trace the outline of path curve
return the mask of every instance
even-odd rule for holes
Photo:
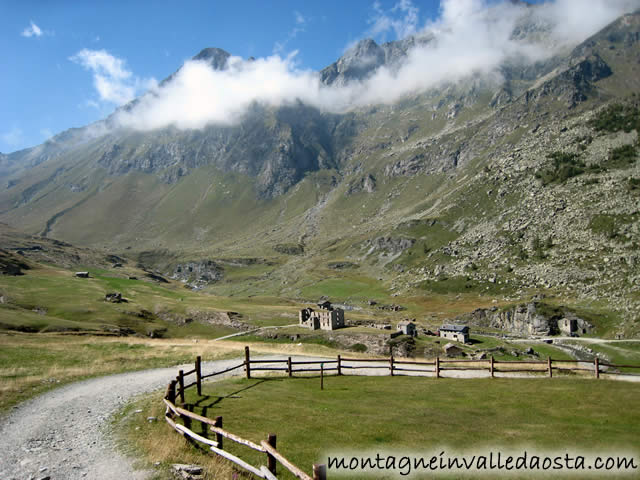
[[[66,385],[36,397],[21,404],[0,420],[0,479],[7,480],[43,479],[49,477],[53,480],[67,480],[83,479],[100,480],[143,479],[148,477],[151,472],[133,469],[132,459],[125,457],[117,451],[112,437],[108,432],[111,417],[137,395],[160,389],[172,379],[180,368],[193,369],[192,365],[153,369],[99,377]],[[238,363],[239,359],[203,363],[205,370],[221,370]]]
[[[179,369],[190,370],[193,364],[99,377],[66,385],[34,398],[16,407],[0,421],[0,479],[5,480],[49,479],[54,480],[102,480],[147,479],[152,472],[144,470],[136,470],[133,465],[134,459],[126,457],[119,452],[108,429],[112,415],[122,408],[135,396],[163,388],[176,374]],[[203,374],[220,371],[241,363],[243,358],[203,362]],[[441,374],[448,377],[475,378],[490,376],[487,371],[448,371]],[[355,369],[344,370],[344,374],[371,375],[389,375],[388,365],[378,369]],[[293,356],[292,360],[331,360],[324,357]],[[218,376],[215,380],[240,374],[242,370],[237,370]],[[287,359],[282,355],[269,355],[268,359]],[[356,367],[372,364],[348,362]],[[507,376],[527,377],[527,374],[511,374]],[[420,375],[406,371],[402,374]],[[632,379],[638,381],[640,377]]]

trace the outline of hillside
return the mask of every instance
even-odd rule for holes
[[[637,164],[640,97],[640,11],[621,18],[592,37],[535,63],[511,60],[501,66],[500,76],[474,75],[404,97],[396,102],[332,113],[301,103],[277,107],[254,104],[239,124],[186,130],[174,127],[145,131],[113,127],[114,116],[85,128],[62,133],[39,147],[0,156],[0,221],[31,234],[126,255],[197,288],[225,295],[272,295],[307,300],[324,294],[357,304],[375,296],[377,291],[405,297],[464,295],[484,301],[518,302],[540,293],[603,313],[613,324],[606,335],[635,336],[640,330],[638,197],[640,176]],[[320,73],[325,85],[343,85],[372,76],[381,65],[394,69],[415,43],[429,45],[433,38],[420,37],[378,46],[371,39],[362,42]],[[226,68],[227,52],[208,48],[195,57],[218,70]],[[524,21],[516,34],[528,39],[544,35],[544,27]],[[184,274],[184,265],[197,266],[198,276]]]

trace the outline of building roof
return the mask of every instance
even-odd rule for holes
[[[406,320],[398,323],[398,326],[402,326],[415,325],[412,321],[408,321]]]
[[[445,324],[440,329],[440,331],[450,331],[462,333],[468,333],[470,327],[461,325]]]

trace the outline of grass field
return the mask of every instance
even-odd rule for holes
[[[46,391],[70,382],[92,377],[143,369],[164,367],[193,362],[199,354],[204,361],[243,356],[244,345],[250,345],[252,352],[261,353],[324,355],[335,355],[336,352],[320,344],[288,345],[225,341],[221,342],[202,339],[154,339],[135,337],[111,337],[88,335],[68,335],[56,333],[35,334],[12,332],[0,332],[0,416],[7,412],[12,406]]]
[[[257,442],[266,438],[268,433],[277,433],[278,450],[304,470],[310,471],[312,463],[327,463],[327,454],[344,452],[419,453],[450,450],[479,453],[487,449],[522,449],[557,452],[569,450],[592,453],[635,452],[636,459],[640,448],[640,413],[637,409],[619,407],[636,405],[640,399],[640,385],[620,382],[572,379],[446,379],[395,377],[327,377],[322,392],[318,377],[284,378],[267,377],[258,379],[234,379],[206,385],[203,398],[197,398],[194,390],[186,397],[189,409],[212,418],[223,416],[225,429]],[[123,414],[127,443],[151,462],[193,462],[206,465],[219,472],[221,462],[207,457],[191,447],[164,422],[149,423],[144,420],[149,415],[162,417],[164,410],[159,393],[142,399]],[[257,465],[264,464],[264,455],[225,441],[226,449]],[[143,408],[143,414],[132,414],[134,408]],[[194,431],[206,435],[195,422]],[[468,478],[454,475],[439,478]],[[345,478],[363,478],[362,475],[353,475]],[[370,478],[387,478],[376,474]]]
[[[69,382],[104,375],[148,368],[155,368],[193,362],[198,354],[205,360],[219,359],[240,354],[240,347],[232,344],[211,344],[204,342],[195,343],[190,340],[158,340],[138,338],[124,338],[77,336],[68,336],[56,334],[40,334],[0,333],[0,415],[14,405],[33,396]]]

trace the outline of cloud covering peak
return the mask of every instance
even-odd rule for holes
[[[430,37],[430,41],[416,42],[399,63],[380,65],[370,76],[335,86],[323,84],[317,72],[297,68],[296,51],[284,57],[277,55],[252,61],[244,61],[237,57],[230,57],[225,70],[214,70],[205,61],[187,61],[166,85],[155,85],[130,108],[118,111],[114,118],[121,126],[145,130],[174,126],[183,129],[194,129],[213,124],[226,125],[237,123],[253,103],[276,107],[301,102],[325,111],[340,112],[367,105],[394,102],[409,94],[415,94],[443,83],[479,75],[497,75],[498,68],[507,60],[534,61],[550,56],[559,45],[575,44],[593,34],[624,13],[640,7],[640,0],[589,0],[587,9],[583,0],[558,0],[531,8],[507,0],[499,2],[483,0],[441,0],[439,18],[419,27],[419,10],[408,0],[399,0],[391,13],[401,14],[400,20],[392,20],[376,2],[371,23],[371,32],[395,32],[397,36]],[[94,72],[96,86],[102,97],[117,99],[132,98],[133,90],[128,87],[129,72],[102,52],[80,53],[73,58]],[[513,31],[523,20],[537,24],[541,33],[535,40],[514,37]],[[120,88],[106,89],[101,76],[111,80],[108,84]]]

